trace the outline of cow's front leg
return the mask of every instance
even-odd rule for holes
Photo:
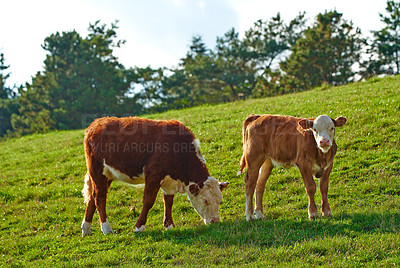
[[[330,167],[326,169],[324,173],[320,179],[319,185],[322,199],[322,203],[321,207],[322,215],[325,217],[332,216],[331,210],[328,201],[328,197],[327,197],[329,185],[329,179],[330,173],[332,169],[332,163]]]
[[[144,189],[143,202],[143,207],[135,226],[136,226],[135,232],[139,232],[144,231],[148,213],[154,204],[155,200],[156,200],[157,194],[160,188],[160,184],[154,183],[147,183],[146,181]]]
[[[175,227],[175,225],[172,218],[172,210],[174,195],[168,195],[164,194],[163,196],[164,206],[164,220],[163,222],[166,229],[170,229]]]
[[[315,202],[314,198],[316,190],[316,184],[313,178],[311,169],[307,167],[303,167],[299,166],[300,171],[304,182],[309,201],[308,207],[308,211],[309,219],[312,220],[316,219],[318,216],[317,208]]]

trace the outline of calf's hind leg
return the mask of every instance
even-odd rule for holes
[[[254,193],[257,183],[260,168],[264,161],[261,157],[257,157],[259,158],[255,158],[252,162],[248,162],[247,171],[244,179],[245,181],[246,204],[246,209],[245,216],[247,221],[254,219],[254,215],[253,214],[254,210],[253,205],[253,199]],[[251,157],[247,157],[247,159],[254,159]]]
[[[272,160],[268,158],[263,164],[260,169],[259,173],[256,187],[255,202],[255,210],[254,215],[256,219],[262,219],[264,218],[263,211],[263,206],[262,202],[263,196],[265,189],[266,182],[270,175],[273,168]]]

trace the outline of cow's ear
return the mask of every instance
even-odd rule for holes
[[[219,182],[219,185],[221,192],[229,185],[229,182]]]
[[[197,196],[199,194],[200,188],[198,184],[194,183],[190,185],[189,188],[190,193],[194,195],[195,196]]]
[[[313,122],[307,119],[302,119],[297,123],[304,129],[309,129],[313,127]]]
[[[333,120],[335,127],[341,127],[347,122],[347,118],[343,117],[339,117],[337,118],[334,120]]]

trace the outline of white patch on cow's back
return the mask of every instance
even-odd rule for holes
[[[179,180],[176,180],[167,175],[160,183],[161,188],[164,194],[169,195],[174,195],[179,192],[180,193],[184,193],[186,192],[185,188],[185,184]]]
[[[118,170],[106,164],[104,159],[104,164],[103,173],[107,178],[109,180],[116,180],[135,185],[136,184],[144,184],[145,182],[145,178],[144,173],[142,173],[137,176],[132,177],[132,178]]]
[[[192,143],[193,143],[194,147],[195,147],[196,155],[200,161],[204,164],[206,164],[206,161],[202,155],[200,151],[200,141],[198,139],[194,139]]]

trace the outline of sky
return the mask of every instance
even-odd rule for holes
[[[380,30],[383,26],[378,13],[385,13],[386,0],[197,0],[61,0],[0,0],[0,53],[4,54],[5,64],[10,66],[7,70],[11,76],[6,82],[7,86],[19,86],[31,81],[38,71],[43,71],[46,52],[41,46],[45,38],[56,32],[66,32],[75,30],[83,37],[87,37],[89,24],[100,20],[108,25],[118,20],[117,38],[127,41],[122,47],[114,50],[114,54],[125,67],[173,67],[178,65],[180,59],[187,54],[193,35],[201,35],[208,48],[214,48],[217,37],[222,36],[233,27],[243,37],[245,32],[259,19],[268,20],[279,12],[284,21],[288,22],[304,10],[310,22],[314,22],[318,13],[335,10],[343,14],[343,18],[354,23],[367,36],[371,30]]]

